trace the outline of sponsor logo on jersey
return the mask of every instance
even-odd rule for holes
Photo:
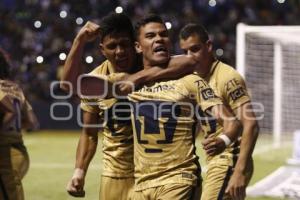
[[[243,88],[241,87],[240,87],[236,89],[229,94],[233,101],[234,101],[245,95],[245,92]]]
[[[158,86],[150,88],[146,87],[143,88],[139,91],[143,92],[147,91],[148,92],[158,92],[166,90],[176,90],[174,89],[176,88],[171,85],[158,85]]]
[[[212,89],[210,88],[208,88],[203,90],[202,89],[201,94],[204,100],[209,100],[207,99],[215,98],[216,97]]]

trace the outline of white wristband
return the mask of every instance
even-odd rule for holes
[[[85,171],[83,169],[79,168],[75,168],[73,175],[73,177],[72,178],[85,177]]]
[[[227,135],[223,134],[219,135],[218,137],[223,140],[226,146],[226,147],[230,145],[231,144],[231,140],[230,139]]]

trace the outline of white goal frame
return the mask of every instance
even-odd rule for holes
[[[236,67],[240,74],[245,78],[245,69],[246,65],[245,61],[246,51],[246,39],[245,35],[248,33],[256,33],[261,35],[266,36],[274,41],[274,83],[273,87],[274,97],[274,101],[273,110],[274,114],[273,125],[273,143],[274,147],[280,147],[281,143],[282,121],[281,112],[282,114],[282,77],[281,79],[282,71],[282,44],[286,42],[296,42],[300,44],[300,37],[290,37],[291,34],[295,32],[300,33],[300,26],[251,26],[240,23],[237,26],[236,52]],[[287,37],[283,40],[282,34],[290,35]],[[277,34],[280,33],[281,35]]]

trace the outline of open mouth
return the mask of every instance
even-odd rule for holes
[[[118,63],[118,64],[127,62],[128,59],[126,58],[121,58],[123,59],[118,59],[117,58],[116,63]]]
[[[167,53],[167,48],[163,46],[158,46],[154,48],[154,53]]]

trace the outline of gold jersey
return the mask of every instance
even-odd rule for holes
[[[31,105],[27,102],[24,95],[22,90],[19,86],[19,85],[11,81],[5,80],[0,80],[0,100],[1,100],[6,97],[10,99],[13,106],[13,109],[15,109],[14,115],[11,121],[10,119],[8,124],[4,124],[4,119],[11,113],[6,113],[2,111],[0,111],[0,120],[1,125],[0,130],[0,145],[5,145],[17,143],[21,143],[23,142],[21,132],[22,124],[22,114],[32,109]]]
[[[215,61],[212,65],[209,75],[205,79],[216,94],[218,96],[221,98],[224,104],[230,111],[234,111],[237,108],[245,103],[250,102],[250,98],[247,92],[246,86],[244,81],[240,74],[234,69],[228,65],[219,61]],[[220,135],[223,131],[223,127],[214,120],[202,120],[201,126],[205,136],[212,134],[216,136]],[[238,140],[228,147],[222,154],[227,155],[231,157],[233,156],[233,162],[235,161],[239,152],[240,140]],[[212,159],[212,157],[207,157],[208,161]],[[234,163],[228,163],[231,167]]]
[[[133,141],[132,128],[130,118],[130,111],[128,105],[122,101],[118,101],[115,97],[110,99],[82,99],[81,103],[81,107],[84,111],[92,113],[98,113],[101,120],[102,125],[103,143],[102,147],[103,155],[103,163],[102,175],[105,176],[122,178],[127,177],[133,177],[134,168],[133,161]],[[106,61],[89,73],[92,75],[107,75],[114,72],[114,69],[109,61]],[[123,112],[117,112],[119,108]]]
[[[192,74],[176,80],[157,82],[144,87],[128,95],[132,108],[132,119],[134,134],[134,152],[135,174],[136,183],[135,188],[136,191],[172,183],[177,183],[191,185],[195,185],[200,171],[200,167],[198,162],[198,158],[195,153],[195,131],[197,119],[195,108],[198,107],[205,112],[211,107],[222,103],[220,99],[214,95],[213,91],[205,81],[197,75]]]

